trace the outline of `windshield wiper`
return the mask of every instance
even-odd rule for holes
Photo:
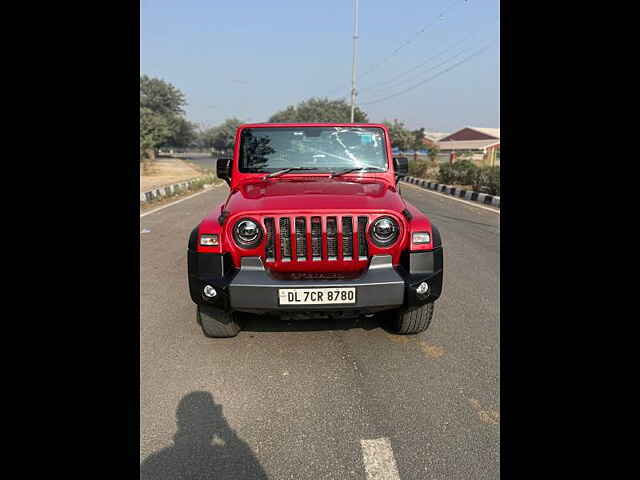
[[[314,167],[290,167],[292,168],[287,168],[279,171],[273,172],[264,176],[263,179],[271,178],[274,177],[287,173],[291,171],[299,171],[318,170],[318,168]]]
[[[344,170],[336,173],[332,173],[331,178],[349,173],[357,171],[366,171],[372,169],[380,171],[385,171],[385,169],[380,167],[373,166],[369,166],[367,167],[357,167]]]

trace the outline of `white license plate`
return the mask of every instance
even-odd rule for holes
[[[356,287],[349,287],[347,288],[313,288],[279,289],[279,305],[316,305],[339,304],[356,304]]]

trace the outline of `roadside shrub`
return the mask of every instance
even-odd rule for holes
[[[415,177],[426,178],[429,167],[428,162],[421,160],[409,160],[409,175]]]
[[[472,162],[468,160],[461,160],[453,164],[454,177],[453,182],[462,185],[472,185],[475,177],[476,177],[479,168]]]
[[[496,166],[492,167],[483,167],[479,168],[474,178],[473,184],[473,190],[488,193],[492,195],[500,195],[500,167]]]
[[[437,178],[439,183],[448,184],[454,182],[455,176],[455,171],[453,165],[448,164],[440,165]]]
[[[485,180],[485,186],[488,188],[488,194],[500,196],[500,167],[496,166],[491,167],[486,167]]]
[[[440,165],[438,177],[438,181],[445,184],[473,185],[478,173],[479,168],[469,160],[463,160],[450,164],[446,164]]]

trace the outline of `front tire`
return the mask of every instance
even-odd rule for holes
[[[425,331],[429,326],[433,317],[434,305],[433,303],[427,303],[427,304],[409,309],[401,309],[396,312],[393,321],[393,326],[396,333],[401,334],[416,334]]]
[[[204,335],[210,338],[226,338],[235,337],[241,329],[233,312],[225,312],[221,310],[210,310],[198,304],[197,311],[197,319],[203,331]]]

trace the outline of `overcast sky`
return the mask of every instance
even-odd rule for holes
[[[349,98],[351,81],[353,14],[352,0],[324,0],[320,2],[283,0],[218,1],[214,0],[141,0],[140,72],[170,82],[185,93],[188,102],[187,117],[197,123],[213,126],[232,116],[251,122],[264,121],[277,111],[311,97]],[[499,0],[360,0],[358,55],[358,104],[374,122],[397,118],[413,129],[423,127],[427,130],[449,132],[468,125],[480,127],[500,127],[500,99]]]

